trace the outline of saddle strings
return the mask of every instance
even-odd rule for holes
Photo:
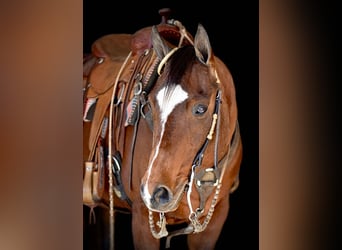
[[[109,208],[110,226],[109,230],[110,244],[110,248],[108,249],[114,249],[114,205],[113,186],[113,182],[112,161],[112,144],[113,114],[114,100],[117,86],[121,75],[123,70],[127,64],[128,60],[131,56],[132,52],[130,51],[122,65],[118,73],[113,87],[113,91],[110,104],[109,120],[108,131],[109,142],[108,145],[109,149],[108,156],[108,165],[109,187]]]

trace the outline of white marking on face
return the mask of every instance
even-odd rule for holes
[[[157,101],[160,109],[161,125],[161,131],[160,138],[157,144],[155,152],[148,168],[148,173],[145,187],[144,188],[144,196],[149,203],[151,196],[148,191],[148,182],[150,177],[153,164],[158,155],[160,146],[164,132],[168,116],[170,115],[176,106],[184,101],[188,98],[188,93],[182,89],[181,85],[176,85],[170,89],[165,87],[160,90],[157,95]]]
[[[158,92],[157,97],[158,104],[160,108],[162,125],[166,125],[165,124],[169,115],[177,105],[181,103],[188,98],[188,93],[182,89],[181,85],[177,85],[171,89],[167,89],[166,87],[163,88]]]

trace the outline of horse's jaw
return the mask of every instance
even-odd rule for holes
[[[164,213],[171,212],[177,210],[182,199],[185,193],[186,187],[188,184],[188,182],[183,182],[178,185],[175,189],[174,193],[169,190],[168,190],[171,195],[170,194],[170,199],[166,202],[159,202],[151,196],[149,192],[148,191],[147,186],[148,185],[144,184],[141,186],[141,197],[146,207],[150,210],[155,212]]]

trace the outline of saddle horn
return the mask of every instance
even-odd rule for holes
[[[163,8],[158,11],[158,12],[161,16],[162,17],[161,24],[166,24],[169,19],[169,15],[170,16],[172,11],[171,10],[170,8]]]

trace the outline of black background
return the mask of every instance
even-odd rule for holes
[[[198,22],[202,24],[208,33],[211,44],[215,54],[224,61],[231,72],[236,86],[236,95],[239,111],[238,115],[244,148],[244,154],[240,174],[240,185],[237,191],[231,195],[229,215],[218,242],[216,249],[258,249],[259,243],[259,114],[259,30],[258,1],[249,2],[239,1],[210,1],[202,3],[198,2],[191,3],[183,1],[161,1],[157,4],[150,4],[145,1],[136,2],[126,1],[117,2],[84,0],[83,5],[83,53],[90,53],[91,45],[95,40],[104,35],[114,33],[133,33],[142,28],[156,24],[162,21],[157,10],[168,7],[172,10],[171,18],[181,21],[191,34],[195,34]],[[132,245],[129,227],[129,217],[122,219],[118,219],[116,225],[121,221],[125,224],[115,231],[121,237],[119,245],[128,250]],[[87,227],[83,235],[84,249],[94,249],[93,243],[95,228]],[[89,215],[85,212],[85,216]]]

